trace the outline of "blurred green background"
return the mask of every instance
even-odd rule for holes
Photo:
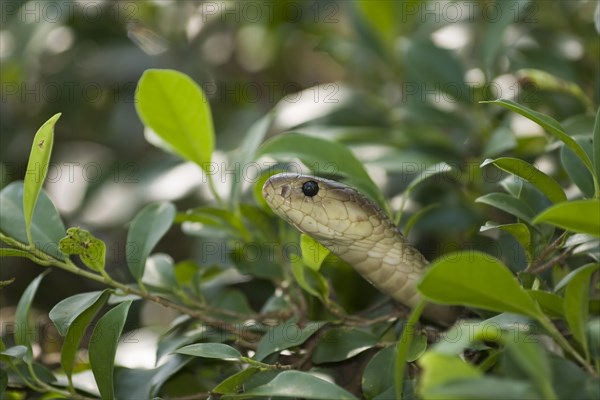
[[[557,158],[536,159],[549,142],[538,127],[496,107],[478,104],[481,99],[510,98],[555,117],[572,134],[591,132],[592,114],[599,99],[599,15],[594,1],[277,1],[215,1],[154,1],[2,2],[0,39],[1,91],[0,127],[1,187],[24,177],[31,143],[36,129],[54,113],[61,112],[46,189],[69,226],[83,226],[108,243],[107,270],[119,280],[129,280],[125,260],[126,224],[144,204],[158,200],[174,200],[181,211],[210,201],[200,169],[149,144],[135,110],[134,93],[138,79],[147,68],[172,68],[189,74],[206,92],[212,109],[218,149],[214,161],[218,163],[238,148],[250,125],[274,108],[277,114],[269,135],[292,129],[349,144],[390,198],[401,192],[414,172],[441,160],[458,167],[457,185],[449,180],[428,185],[416,193],[416,200],[424,205],[436,202],[444,205],[420,220],[416,241],[430,258],[440,253],[446,243],[486,240],[475,235],[486,217],[472,199],[498,185],[498,177],[480,175],[481,160],[508,152],[557,171]],[[18,278],[0,292],[3,307],[14,306],[26,285],[41,269],[24,259],[1,259],[0,279]],[[58,270],[46,277],[44,288],[35,299],[45,311],[70,294],[94,289],[95,285]],[[198,257],[198,242],[175,227],[156,249],[170,254],[177,260]]]

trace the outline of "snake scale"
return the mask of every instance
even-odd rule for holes
[[[311,176],[283,173],[272,176],[265,182],[262,192],[267,203],[274,213],[302,232],[312,237],[349,264],[360,274],[381,291],[402,304],[411,308],[416,306],[420,300],[416,285],[429,263],[424,256],[407,241],[400,231],[380,208],[371,200],[355,189],[338,182]],[[455,308],[429,303],[422,314],[426,319],[444,326],[449,326],[457,319],[459,311]]]

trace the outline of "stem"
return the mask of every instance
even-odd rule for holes
[[[560,263],[570,256],[572,252],[572,249],[568,249],[556,257],[545,263],[534,268],[532,268],[530,272],[534,274],[539,274],[556,265]]]
[[[172,400],[205,400],[211,398],[212,394],[213,393],[207,392],[205,393],[198,393],[190,395],[176,396],[172,396],[166,397],[167,399]]]
[[[494,366],[497,362],[500,355],[500,352],[496,349],[491,349],[489,352],[487,357],[477,366],[479,370],[485,373],[486,372]]]
[[[548,318],[547,316],[543,315],[543,318],[539,318],[537,319],[540,323],[557,343],[577,361],[581,365],[593,376],[598,376],[598,374],[593,367],[593,366],[588,363],[571,345],[560,333]]]
[[[44,388],[39,388],[35,386],[33,382],[30,381],[28,377],[22,374],[21,372],[14,364],[11,360],[7,360],[6,362],[25,384],[25,385],[33,390],[40,392],[42,392]]]
[[[539,264],[545,259],[554,251],[559,248],[563,244],[565,239],[568,237],[568,233],[565,231],[554,241],[550,245],[544,249],[540,255],[533,260],[529,264],[523,272],[529,272],[531,273],[538,268]]]
[[[394,219],[394,223],[396,226],[400,226],[401,220],[403,215],[403,211],[408,197],[410,193],[406,191],[402,194],[401,201],[401,202],[395,217]]]
[[[240,360],[241,362],[246,363],[250,365],[261,369],[262,370],[287,370],[291,369],[292,365],[282,365],[278,363],[274,364],[268,364],[258,361],[255,360],[251,358],[241,356]]]
[[[78,400],[94,400],[96,399],[80,395],[75,392],[70,392],[59,389],[47,384],[41,380],[37,376],[33,367],[33,363],[27,363],[28,370],[31,376],[37,384],[41,387],[41,390],[36,390],[42,393],[47,392],[51,392],[59,394],[67,398]]]
[[[17,248],[30,252],[36,260],[40,260],[39,264],[46,266],[53,266],[120,290],[127,295],[135,295],[146,300],[151,301],[189,316],[215,328],[221,329],[240,336],[238,339],[244,340],[252,342],[260,339],[260,335],[249,332],[247,329],[239,328],[232,324],[211,317],[201,312],[173,302],[163,297],[157,296],[114,280],[104,271],[101,275],[81,269],[68,258],[64,261],[59,260],[47,254],[36,248],[32,248],[5,235],[0,232],[0,240],[10,244]]]
[[[414,334],[414,328],[420,317],[426,303],[423,299],[415,307],[412,312],[403,329],[402,335],[397,343],[396,348],[395,373],[395,394],[397,399],[402,399],[404,376],[405,367],[407,363],[405,359],[406,353],[412,342]]]
[[[206,173],[209,189],[211,193],[217,202],[222,208],[226,209],[229,207],[225,207],[225,204],[223,200],[217,191],[213,180],[212,175]]]

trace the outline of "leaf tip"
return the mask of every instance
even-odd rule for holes
[[[481,168],[494,162],[495,160],[493,159],[487,158],[480,164],[480,168]]]

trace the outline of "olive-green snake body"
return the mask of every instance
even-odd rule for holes
[[[417,284],[428,263],[422,254],[411,245],[384,212],[371,200],[356,190],[339,182],[310,176],[283,173],[270,177],[264,185],[262,193],[269,207],[280,217],[302,232],[312,237],[349,264],[377,288],[397,301],[409,307],[415,307],[420,300]],[[429,303],[423,313],[425,318],[446,326],[455,321],[458,315],[457,309]]]

